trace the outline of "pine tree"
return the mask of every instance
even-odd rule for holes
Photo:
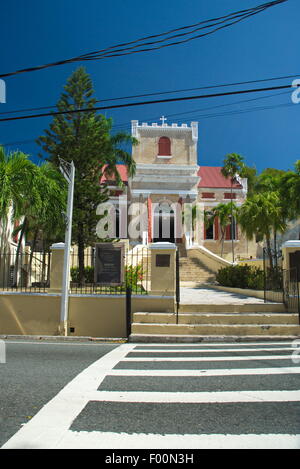
[[[49,129],[45,130],[45,135],[38,138],[37,142],[48,155],[50,161],[59,166],[59,157],[69,162],[73,160],[75,167],[74,204],[72,232],[73,241],[78,247],[79,271],[79,282],[84,283],[84,248],[96,241],[95,227],[99,218],[96,214],[96,207],[108,199],[108,191],[100,187],[100,181],[104,171],[115,176],[117,182],[121,182],[116,166],[119,162],[124,162],[127,166],[130,175],[134,174],[135,166],[130,154],[120,148],[123,143],[137,143],[132,137],[126,134],[111,135],[112,120],[96,113],[94,109],[96,100],[93,96],[94,92],[91,78],[86,72],[84,68],[80,66],[68,79],[57,105],[58,111],[70,111],[86,109],[90,109],[89,111],[55,115]]]

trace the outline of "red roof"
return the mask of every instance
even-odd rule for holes
[[[128,181],[128,179],[127,166],[122,164],[118,164],[117,167],[119,174],[123,183],[127,183]],[[105,175],[105,173],[102,177],[100,182],[101,184],[107,182],[115,182],[115,178],[113,174],[111,175]]]
[[[197,175],[201,177],[201,179],[198,185],[199,188],[226,188],[231,189],[231,182],[230,178],[226,178],[222,175],[221,171],[222,167],[215,167],[201,166],[198,171]],[[243,187],[237,182],[233,182],[233,188],[237,189],[241,189]]]

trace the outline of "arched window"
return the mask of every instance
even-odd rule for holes
[[[171,142],[169,138],[164,136],[162,137],[160,137],[158,144],[158,156],[171,156]]]

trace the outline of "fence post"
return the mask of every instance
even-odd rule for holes
[[[164,242],[158,242],[150,245],[151,257],[151,294],[158,296],[172,296],[174,300],[173,307],[173,313],[175,308],[176,282],[176,258],[175,260],[176,246],[174,243]]]
[[[180,301],[180,271],[179,252],[177,247],[176,254],[176,324],[178,324],[178,317]]]
[[[128,339],[131,334],[131,321],[132,323],[131,314],[131,293],[132,295],[131,287],[126,286],[126,327],[127,337]]]
[[[52,252],[51,260],[50,281],[50,285],[49,292],[54,293],[58,293],[62,294],[63,279],[64,269],[64,259],[65,243],[57,243],[53,244],[50,248]],[[68,321],[62,315],[62,310],[61,315],[59,329],[61,335],[67,335],[68,329]]]
[[[54,293],[61,293],[62,287],[63,270],[64,256],[64,249],[65,245],[62,241],[61,243],[56,243],[52,244],[50,248],[52,252],[51,258],[50,281],[50,285],[49,292]]]
[[[263,248],[263,263],[264,279],[264,303],[266,303],[266,265],[265,252],[265,248]]]

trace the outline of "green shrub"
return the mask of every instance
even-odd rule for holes
[[[216,277],[217,282],[221,285],[235,288],[239,288],[259,290],[264,290],[264,272],[259,268],[246,265],[234,265],[236,266],[231,266],[220,269],[217,274]]]
[[[84,272],[85,282],[88,283],[93,283],[94,281],[94,267],[92,267],[88,266],[84,268]],[[79,268],[77,267],[72,267],[70,270],[72,282],[79,283]]]
[[[136,289],[137,285],[140,284],[143,279],[143,270],[141,265],[134,266],[130,265],[129,266],[125,266],[125,278],[126,286],[131,288],[132,290]]]

